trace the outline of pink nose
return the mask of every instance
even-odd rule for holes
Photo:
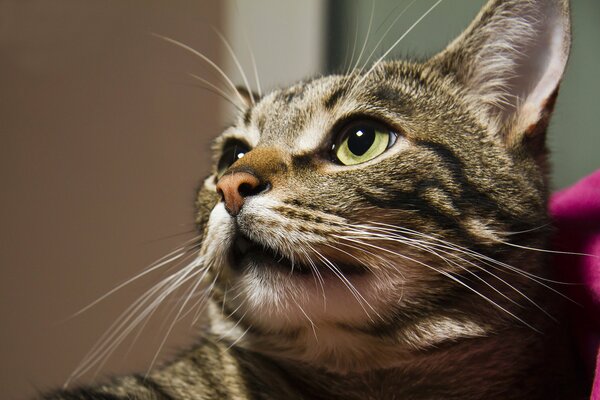
[[[216,187],[217,191],[221,196],[230,215],[235,216],[239,213],[244,203],[246,197],[257,194],[262,190],[260,180],[255,176],[247,172],[236,172],[232,174],[226,174],[219,179]]]

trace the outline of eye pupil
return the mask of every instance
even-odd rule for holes
[[[354,155],[360,156],[366,153],[370,149],[373,144],[375,140],[375,130],[372,128],[366,127],[362,127],[358,129],[348,137],[348,148]]]

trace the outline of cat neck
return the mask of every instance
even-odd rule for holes
[[[405,398],[413,400],[438,398],[451,399],[506,399],[507,387],[513,398],[539,399],[558,398],[584,398],[583,394],[575,394],[584,386],[579,382],[574,369],[565,366],[571,363],[570,350],[564,347],[564,338],[541,335],[517,326],[514,330],[504,331],[488,337],[467,339],[414,355],[405,359],[397,359],[394,366],[342,373],[303,363],[267,356],[267,360],[277,367],[292,392],[301,394],[301,398],[318,399],[342,398],[347,399],[392,399]],[[256,357],[266,357],[262,354]]]
[[[213,333],[231,344],[230,349],[254,360],[247,365],[268,365],[270,371],[279,374],[279,382],[286,382],[286,389],[269,387],[273,376],[266,375],[264,385],[274,392],[273,398],[277,398],[280,389],[288,393],[300,393],[300,398],[388,399],[401,398],[420,399],[443,398],[467,399],[472,398],[505,399],[508,386],[515,398],[573,398],[574,388],[586,386],[576,383],[574,369],[566,366],[572,364],[571,350],[563,345],[566,341],[564,330],[548,327],[553,321],[541,317],[540,331],[553,334],[543,334],[518,323],[499,329],[487,329],[480,331],[473,328],[456,330],[457,337],[448,337],[448,324],[444,332],[444,340],[437,341],[432,331],[429,346],[418,348],[399,344],[398,340],[383,336],[376,337],[340,329],[328,331],[320,327],[317,335],[311,328],[305,331],[272,335],[240,325],[230,325],[220,314],[219,323],[213,326]],[[405,331],[401,344],[409,334],[416,334]],[[421,337],[413,343],[424,343]]]

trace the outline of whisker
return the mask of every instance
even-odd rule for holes
[[[233,82],[227,75],[218,65],[203,54],[187,45],[174,39],[155,33],[149,33],[152,35],[163,40],[173,44],[199,57],[208,64],[212,67],[224,78],[226,82],[237,95],[241,103],[239,104],[243,105],[245,104],[245,100],[242,95],[238,91],[236,86]]]
[[[565,285],[570,285],[575,283],[563,282],[541,277],[505,263],[499,261],[468,248],[457,245],[446,241],[435,235],[429,235],[416,231],[410,229],[387,224],[374,222],[375,225],[380,225],[389,227],[387,230],[397,231],[407,233],[411,233],[419,236],[426,237],[438,242],[448,245],[450,245],[457,250],[479,258],[483,258],[495,264],[514,270],[514,272],[534,278],[546,282]]]
[[[362,295],[354,286],[344,275],[337,266],[315,249],[311,245],[310,248],[325,264],[342,282],[348,289],[353,295],[361,307],[365,312],[368,317],[372,320],[370,313],[366,309],[363,304],[363,301],[380,319],[381,317],[379,314]]]
[[[213,84],[208,80],[204,79],[199,76],[192,73],[188,73],[188,75],[210,87],[208,88],[199,86],[214,93],[218,95],[235,107],[241,114],[245,110],[230,97],[228,93],[227,93],[217,86]]]
[[[430,246],[419,241],[415,244],[412,239],[398,241],[401,243],[419,248],[442,259],[443,261],[448,262],[470,274],[504,298],[517,306],[521,307],[523,306],[499,290],[494,286],[473,272],[463,266],[432,250]],[[438,246],[434,245],[436,249],[449,256],[454,257],[463,262],[465,262],[479,270],[491,276],[507,286],[529,302],[553,320],[556,321],[556,319],[538,304],[520,290],[499,276],[484,268],[466,259],[448,251],[440,250]],[[388,240],[397,241],[397,239],[392,237],[378,236],[379,237]]]
[[[177,260],[185,256],[186,252],[192,250],[200,244],[195,243],[192,247],[186,248],[189,243],[193,243],[195,241],[199,241],[199,237],[196,237],[187,242],[182,246],[162,257],[150,265],[140,273],[131,278],[128,279],[106,293],[86,306],[76,312],[69,317],[70,318],[80,315],[104,300],[108,297],[140,278]]]
[[[70,384],[73,380],[87,372],[96,365],[98,369],[103,365],[112,353],[133,330],[140,326],[141,322],[152,316],[156,309],[163,301],[167,297],[184,283],[202,271],[202,268],[197,269],[203,262],[202,258],[198,256],[194,261],[184,268],[160,281],[147,291],[124,311],[102,335],[84,358],[80,364],[73,372],[65,383],[65,387]]]
[[[555,289],[549,286],[542,281],[559,284],[568,284],[570,283],[561,282],[537,276],[505,263],[501,262],[490,257],[461,246],[445,241],[435,235],[431,235],[405,228],[387,224],[374,222],[374,224],[388,227],[389,228],[366,227],[369,229],[381,230],[389,233],[402,232],[417,235],[435,241],[435,246],[459,252],[468,255],[477,259],[485,265],[497,270],[501,267],[507,269],[512,272],[528,278],[529,279],[569,301],[579,306],[577,302]],[[533,303],[539,308],[538,304]],[[354,226],[350,225],[351,229]]]
[[[193,286],[189,291],[189,293],[180,307],[178,312],[174,318],[169,328],[159,346],[151,362],[146,375],[147,377],[150,372],[155,364],[158,357],[166,341],[183,311],[190,299],[192,294],[196,291],[199,285],[201,284],[209,269],[207,266],[200,277],[196,279],[196,282]]]
[[[315,325],[311,318],[309,317],[305,311],[300,305],[297,301],[294,300],[295,305],[297,306],[302,313],[307,319],[311,325],[314,336],[316,341],[318,342],[318,338]]]
[[[498,242],[505,245],[514,247],[527,250],[540,252],[552,254],[563,255],[572,255],[590,257],[596,258],[600,258],[599,255],[584,253],[577,252],[561,251],[556,250],[542,249],[531,247],[516,244],[508,242],[502,241]]]
[[[362,77],[355,85],[355,87],[359,87],[364,81],[390,52],[394,50],[397,45],[413,30],[422,20],[438,6],[443,0],[437,0],[425,13],[414,22],[386,52],[382,55]]]
[[[358,37],[359,23],[358,14],[356,14],[355,17],[355,28],[353,46],[352,52],[348,65],[347,70],[345,70],[345,74],[347,74],[351,71],[351,67],[353,64],[358,42]],[[358,0],[356,0],[357,5],[358,4]]]
[[[252,326],[248,326],[248,328],[233,342],[224,350],[223,349],[223,353],[228,351],[232,348],[244,338],[246,334],[250,331],[251,327]]]
[[[199,297],[200,297],[198,301],[194,304],[186,314],[181,317],[182,319],[188,314],[192,311],[195,310],[194,316],[192,320],[192,325],[196,324],[205,310],[209,299],[218,279],[218,272],[215,277],[208,287],[200,293]]]
[[[506,235],[516,235],[520,234],[527,233],[545,228],[552,226],[552,224],[551,223],[547,223],[542,225],[528,229],[519,231],[509,232],[502,232]]]
[[[257,86],[257,90],[259,98],[263,96],[258,72],[257,65],[254,53],[250,44],[249,36],[245,28],[244,24],[241,24],[242,34],[251,60],[255,81]],[[235,9],[239,16],[241,14],[239,8],[237,1],[234,1]]]
[[[196,232],[196,229],[191,229],[185,231],[179,232],[164,236],[148,240],[142,242],[142,244],[148,244],[173,238],[190,234]]]
[[[233,326],[225,332],[220,335],[217,339],[217,341],[222,341],[228,337],[242,322],[244,318],[247,315],[248,311],[247,309],[237,320]],[[239,310],[245,303],[245,300],[243,303],[239,305],[236,309],[225,317],[229,318]]]
[[[210,24],[210,26],[220,39],[226,47],[243,79],[246,88],[250,96],[251,101],[252,105],[255,105],[255,100],[253,92],[250,87],[250,84],[238,58],[232,48],[230,44],[221,32],[214,26]]]
[[[304,254],[305,258],[309,263],[313,277],[315,281],[315,286],[320,285],[323,299],[324,309],[326,309],[326,296],[324,286],[324,280],[320,272],[314,262],[309,255],[305,250],[301,248],[301,252]]]
[[[383,41],[384,41],[388,34],[397,22],[416,1],[417,0],[412,0],[398,15],[389,26],[374,47],[372,51],[367,58],[363,64],[360,70],[362,71],[368,64],[375,53]],[[389,14],[388,17],[389,19]]]
[[[345,239],[348,240],[377,249],[381,251],[387,252],[421,265],[449,278],[450,279],[469,290],[507,314],[511,316],[528,327],[537,332],[540,332],[534,327],[515,314],[500,305],[485,295],[479,292],[448,272],[443,270],[438,269],[428,264],[392,250],[353,239]],[[340,239],[345,237],[341,236]]]
[[[372,27],[375,9],[375,0],[371,0],[371,10],[367,33],[357,60],[353,67],[352,66],[352,70],[356,69],[361,60],[369,39]]]

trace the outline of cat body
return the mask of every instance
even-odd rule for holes
[[[202,276],[211,293],[207,325],[197,346],[147,376],[127,376],[101,386],[52,394],[48,399],[288,399],[580,399],[562,316],[560,298],[548,288],[548,256],[532,249],[546,249],[549,233],[546,206],[548,195],[545,135],[570,46],[569,6],[565,0],[491,0],[466,31],[439,54],[424,62],[378,61],[370,68],[305,81],[260,97],[241,92],[247,102],[238,120],[215,141],[215,168],[198,192],[196,221],[202,240],[198,268],[206,268]]]

